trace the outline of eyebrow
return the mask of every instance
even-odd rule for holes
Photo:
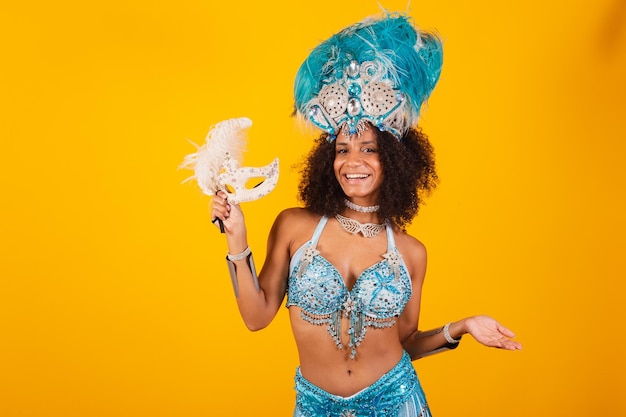
[[[372,139],[371,140],[367,140],[360,143],[360,145],[377,145],[377,141]],[[347,146],[349,142],[350,141],[345,140],[341,140],[337,139],[336,142],[336,146]]]

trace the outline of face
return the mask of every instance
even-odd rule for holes
[[[347,135],[340,133],[335,141],[335,149],[334,172],[337,179],[345,194],[354,202],[372,205],[377,203],[379,190],[383,180],[383,172],[378,152],[379,148],[376,133],[371,126],[359,135]]]

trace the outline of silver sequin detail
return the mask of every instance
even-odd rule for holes
[[[396,250],[381,255],[386,259],[388,264],[394,273],[394,278],[398,281],[400,274],[400,267],[402,264],[402,257],[400,253]]]

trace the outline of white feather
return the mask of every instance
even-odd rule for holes
[[[252,124],[251,120],[244,117],[225,120],[216,124],[212,127],[207,135],[205,144],[201,146],[194,144],[197,148],[197,152],[186,156],[179,168],[194,170],[194,174],[183,181],[184,182],[195,179],[205,195],[212,196],[224,185],[219,182],[219,175],[223,168],[225,160],[227,155],[239,163],[241,163],[242,156],[245,149],[246,141],[246,137],[245,132]]]

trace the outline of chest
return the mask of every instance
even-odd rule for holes
[[[321,256],[329,263],[340,277],[347,289],[351,290],[362,275],[366,271],[384,260],[383,255],[388,250],[387,241],[382,234],[374,238],[366,239],[360,236],[356,236],[345,233],[340,234],[324,235],[319,241],[316,248]]]

